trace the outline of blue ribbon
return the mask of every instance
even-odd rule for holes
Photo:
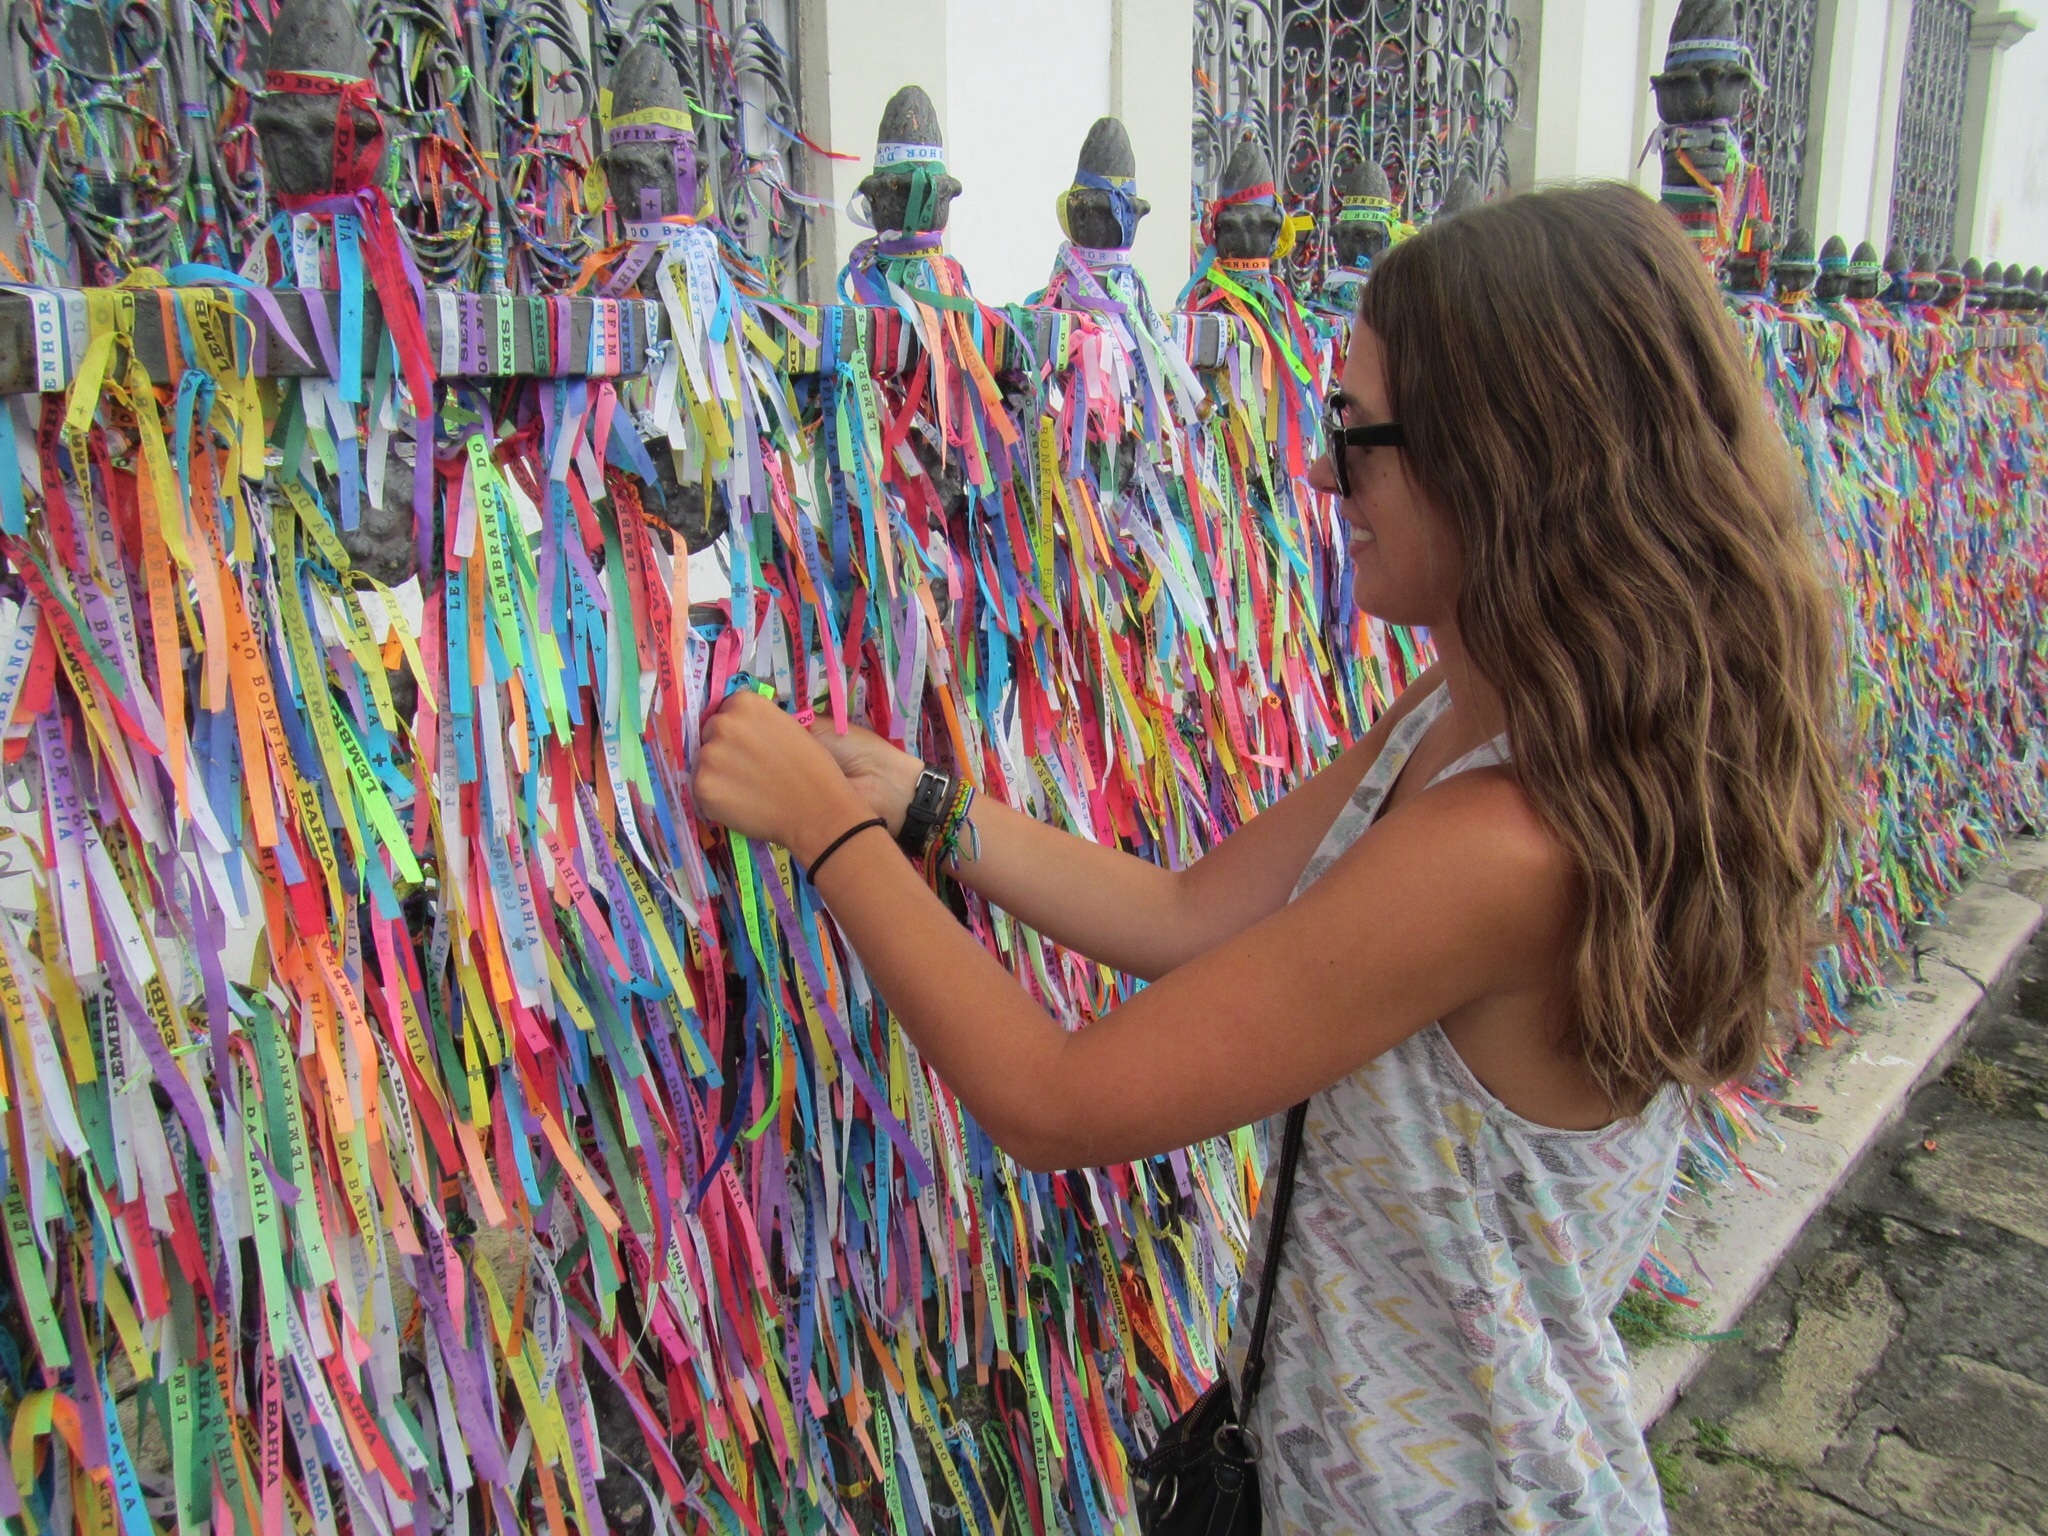
[[[5,402],[0,402],[0,532],[13,536],[22,536],[26,533],[25,504],[13,413]]]
[[[1105,192],[1118,222],[1121,246],[1128,247],[1134,240],[1139,216],[1132,178],[1111,178],[1083,169],[1078,169],[1075,174],[1074,185]]]
[[[334,217],[335,245],[340,291],[340,375],[337,382],[341,401],[352,404],[363,403],[361,358],[364,315],[364,283],[356,215],[337,213]]]

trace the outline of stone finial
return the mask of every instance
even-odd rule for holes
[[[1869,240],[1859,242],[1850,258],[1848,270],[1849,278],[1847,296],[1852,299],[1867,300],[1876,298],[1882,279],[1882,270],[1876,250]]]
[[[2048,305],[2048,288],[2044,288],[2044,272],[2040,266],[2028,268],[2022,281],[2026,292],[2025,312],[2031,315],[2039,315]]]
[[[1741,41],[1733,0],[1682,0],[1668,37],[1664,71],[1652,79],[1661,119],[1667,123],[1696,123],[1734,118],[1740,110],[1747,93],[1759,84],[1747,46]]]
[[[381,118],[361,95],[346,98],[336,92],[291,87],[290,78],[367,82],[370,70],[370,49],[348,0],[285,0],[271,29],[261,58],[268,88],[257,99],[252,114],[268,184],[275,195],[294,198],[324,196],[356,189],[371,182],[385,145]],[[338,116],[349,111],[355,149],[349,165],[336,164]]]
[[[1814,292],[1816,299],[1825,303],[1836,303],[1846,295],[1849,279],[1849,255],[1847,245],[1840,235],[1831,235],[1821,247]]]
[[[619,219],[630,225],[647,225],[670,217],[695,215],[699,200],[697,145],[686,90],[670,59],[657,41],[644,37],[623,52],[612,77],[612,118],[606,128],[603,164]]]
[[[1683,0],[1670,30],[1664,71],[1652,78],[1663,135],[1663,183],[1667,190],[1697,188],[1696,176],[1718,186],[1725,178],[1735,131],[1732,125],[1748,94],[1761,84],[1737,27],[1733,0]],[[1679,158],[1682,153],[1690,162],[1690,168]]]
[[[2004,310],[2006,297],[2006,282],[2004,266],[1994,260],[1985,266],[1978,294],[1978,309],[1982,312],[1992,313]]]
[[[1952,308],[1964,291],[1965,275],[1952,251],[1942,259],[1935,270],[1936,292],[1934,302],[1942,308]]]
[[[2016,312],[2024,301],[2024,273],[2017,263],[2009,263],[2001,269],[1998,310],[2002,313]]]
[[[1274,256],[1285,222],[1274,187],[1274,173],[1266,152],[1253,137],[1241,137],[1226,164],[1215,200],[1210,204],[1209,223],[1213,244],[1219,257],[1226,260],[1266,260]]]
[[[1777,301],[1782,305],[1789,305],[1810,297],[1818,270],[1811,232],[1802,226],[1795,226],[1784,247],[1777,255],[1773,268]]]
[[[1435,216],[1438,219],[1448,218],[1483,205],[1485,196],[1480,184],[1469,172],[1460,171],[1454,178],[1448,191]]]
[[[1983,267],[1976,257],[1965,259],[1961,269],[1962,283],[1962,298],[1961,313],[1973,313],[1980,307],[1983,281]]]
[[[1909,278],[1912,301],[1916,303],[1933,303],[1941,288],[1937,265],[1932,255],[1925,250],[1915,251]]]
[[[1375,160],[1356,160],[1340,167],[1334,179],[1334,190],[1341,204],[1330,236],[1339,266],[1353,270],[1367,270],[1389,247],[1392,240],[1392,225],[1397,215],[1387,174]]]
[[[1911,301],[1910,265],[1903,248],[1895,244],[1888,248],[1882,262],[1883,275],[1880,284],[1880,295],[1884,303],[1897,306]]]
[[[1761,295],[1768,290],[1775,239],[1773,228],[1768,220],[1759,220],[1751,233],[1749,249],[1730,252],[1726,262],[1725,283],[1731,293]]]
[[[962,191],[961,183],[944,170],[943,139],[935,107],[923,87],[911,83],[898,90],[886,104],[880,124],[873,171],[859,185],[876,230],[911,234],[944,230],[952,202]]]
[[[419,559],[415,528],[413,464],[388,449],[381,502],[363,504],[356,528],[339,530],[339,540],[350,557],[353,571],[370,577],[387,587],[399,585],[419,572]],[[329,494],[339,496],[339,487],[336,483]]]
[[[1983,308],[1988,311],[2003,312],[2010,308],[2011,293],[2010,288],[2012,277],[2024,275],[2019,273],[2008,274],[2008,269],[2002,264],[1994,261],[1986,265],[1982,291]]]
[[[730,522],[722,495],[707,496],[703,484],[682,481],[676,472],[674,458],[665,440],[657,438],[646,445],[656,476],[642,491],[659,493],[649,497],[650,509],[672,536],[679,536],[690,554],[712,547],[726,532]]]
[[[1108,250],[1127,250],[1135,237],[1137,222],[1150,212],[1150,203],[1137,195],[1135,158],[1126,128],[1117,117],[1102,117],[1093,124],[1079,154],[1074,179],[1061,204],[1062,224],[1070,240],[1079,246]]]

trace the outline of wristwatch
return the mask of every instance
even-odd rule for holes
[[[913,859],[922,857],[951,796],[952,782],[950,775],[927,766],[922,772],[912,795],[898,839],[899,846]]]

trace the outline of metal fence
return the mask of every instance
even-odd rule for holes
[[[1281,0],[1196,0],[1194,53],[1193,198],[1197,209],[1216,187],[1233,145],[1248,132],[1271,153],[1276,142],[1273,127],[1280,94],[1278,67]]]
[[[1211,193],[1232,147],[1245,132],[1259,138],[1275,164],[1281,200],[1290,211],[1310,214],[1316,223],[1290,258],[1296,276],[1313,284],[1328,264],[1327,228],[1337,208],[1331,180],[1338,167],[1362,156],[1379,160],[1405,218],[1424,219],[1440,205],[1460,171],[1488,189],[1508,182],[1505,134],[1517,111],[1520,28],[1506,0],[1199,0],[1196,7],[1194,192],[1197,203]]]
[[[795,0],[591,0],[356,0],[394,156],[390,187],[404,235],[429,283],[478,291],[555,292],[571,284],[603,237],[604,190],[593,166],[603,91],[622,45],[647,34],[661,39],[697,105],[701,163],[722,217],[775,278],[800,260],[802,148],[797,138]],[[277,212],[257,156],[251,110],[264,81],[266,35],[276,9],[264,0],[133,0],[111,7],[75,0],[0,0],[10,48],[0,51],[0,175],[14,193],[0,213],[0,243],[23,253],[38,280],[112,283],[131,270],[196,259],[237,266]]]
[[[1749,47],[1765,87],[1752,97],[1739,125],[1747,158],[1762,168],[1780,235],[1799,220],[1807,163],[1808,129],[1818,0],[1736,0],[1737,32]]]
[[[1975,12],[1968,0],[1914,0],[1898,124],[1889,244],[1939,258],[1953,249],[1960,182],[1961,145],[1971,28]]]

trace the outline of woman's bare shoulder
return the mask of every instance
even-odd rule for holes
[[[1579,879],[1566,845],[1548,825],[1508,765],[1469,769],[1437,784],[1389,811],[1361,838],[1357,850],[1371,857],[1370,845],[1400,861],[1394,880],[1412,879],[1416,891],[1430,890],[1481,913],[1504,942],[1512,935],[1537,951],[1563,938],[1578,909]]]

